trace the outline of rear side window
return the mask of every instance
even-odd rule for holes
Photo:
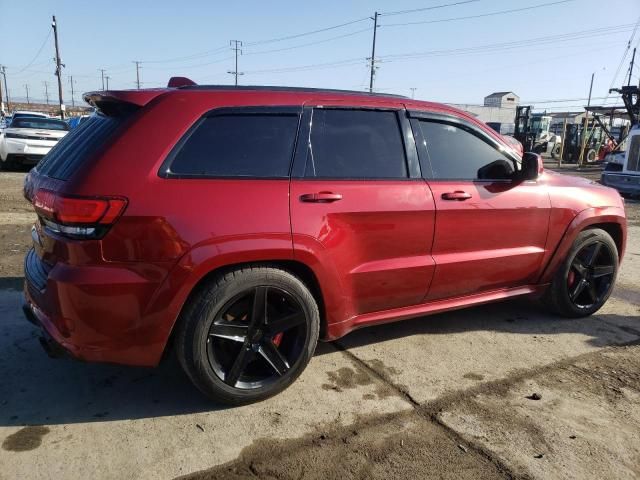
[[[294,114],[230,114],[204,117],[179,144],[171,160],[169,175],[228,177],[256,177],[269,178],[288,177],[297,131],[299,115]]]
[[[66,181],[80,166],[103,148],[112,138],[117,129],[125,120],[124,116],[112,117],[96,115],[91,117],[85,122],[62,138],[42,160],[37,167],[38,172],[44,175]]]
[[[425,143],[434,179],[485,180],[502,180],[511,178],[515,171],[516,166],[514,161],[471,131],[461,126],[447,123],[420,120],[419,123]]]
[[[350,179],[403,178],[408,177],[403,141],[396,113],[392,111],[325,109],[315,109],[313,113],[310,143],[305,170],[305,177],[346,178]]]

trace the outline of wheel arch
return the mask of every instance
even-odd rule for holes
[[[268,260],[255,260],[226,264],[215,267],[207,271],[199,277],[190,289],[176,316],[163,351],[163,360],[172,352],[175,337],[183,312],[191,303],[194,297],[197,295],[216,277],[238,269],[250,267],[263,267],[280,269],[289,273],[301,280],[310,291],[317,302],[320,315],[320,339],[325,338],[327,330],[327,321],[325,311],[325,302],[322,289],[315,273],[310,267],[301,261],[290,259],[272,259]]]
[[[582,211],[572,221],[567,228],[553,254],[543,271],[539,283],[545,284],[551,281],[556,270],[566,256],[579,233],[585,230],[590,229],[601,228],[611,235],[616,245],[618,252],[619,262],[623,258],[626,246],[626,218],[623,208],[617,207],[593,207]]]

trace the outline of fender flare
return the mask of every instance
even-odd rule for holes
[[[565,258],[578,235],[582,231],[591,226],[607,223],[612,223],[617,224],[621,227],[622,233],[619,255],[619,260],[622,260],[626,246],[626,219],[624,209],[620,207],[607,206],[609,207],[594,207],[583,210],[574,218],[565,231],[555,251],[543,271],[539,283],[546,284],[551,282],[556,270]]]

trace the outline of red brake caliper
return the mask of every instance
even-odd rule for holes
[[[569,287],[573,286],[573,285],[575,281],[575,272],[572,270],[570,270],[568,274],[567,282]]]
[[[273,337],[272,342],[275,346],[279,346],[282,340],[283,334],[282,332],[277,334]]]

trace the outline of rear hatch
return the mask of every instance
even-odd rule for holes
[[[25,276],[39,290],[45,289],[48,272],[59,262],[75,265],[97,263],[101,261],[100,240],[126,209],[127,199],[119,196],[107,196],[77,195],[74,191],[74,185],[83,180],[81,175],[76,176],[86,166],[99,160],[106,146],[116,141],[134,115],[143,105],[162,92],[154,90],[135,92],[100,92],[85,95],[85,100],[97,108],[97,112],[61,140],[26,177],[24,187],[24,197],[33,204],[38,217],[32,229],[33,251],[29,253],[25,262]]]

